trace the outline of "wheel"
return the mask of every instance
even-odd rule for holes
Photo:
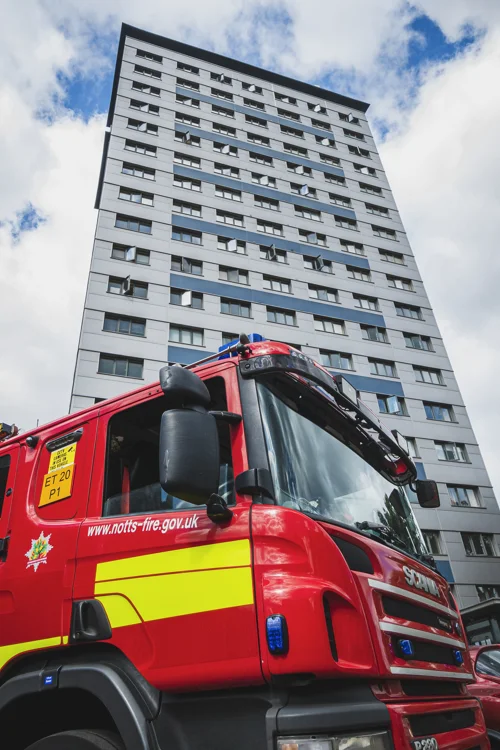
[[[48,736],[39,740],[25,748],[25,750],[124,750],[124,745],[120,738],[117,734],[110,732],[95,730],[70,730]]]

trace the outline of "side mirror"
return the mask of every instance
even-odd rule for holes
[[[218,432],[215,417],[204,410],[180,409],[171,409],[163,413],[161,421],[160,442],[160,483],[165,492],[173,496],[197,505],[207,504],[212,494],[218,493],[219,483],[220,453]]]
[[[433,480],[416,480],[416,492],[418,501],[421,507],[429,509],[440,507],[440,501],[437,483]]]

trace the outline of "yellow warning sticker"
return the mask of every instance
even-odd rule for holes
[[[58,450],[51,454],[48,470],[49,473],[65,467],[75,462],[76,455],[77,443],[75,442]]]
[[[71,496],[75,467],[74,463],[62,469],[47,473],[44,477],[38,507],[42,507],[47,505],[67,498]]]

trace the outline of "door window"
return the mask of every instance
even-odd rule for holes
[[[500,649],[488,649],[479,655],[476,662],[476,671],[481,674],[484,674],[500,678]]]
[[[2,512],[5,495],[7,488],[9,470],[11,459],[10,455],[0,456],[0,517],[2,514]]]

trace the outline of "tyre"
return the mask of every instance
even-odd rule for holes
[[[25,750],[124,750],[125,746],[120,738],[117,734],[110,732],[95,730],[70,730],[48,736],[39,740],[25,748]]]

